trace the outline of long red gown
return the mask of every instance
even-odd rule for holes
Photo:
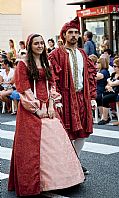
[[[17,195],[20,196],[36,195],[43,191],[55,190],[56,189],[66,188],[75,185],[84,181],[84,175],[79,161],[72,146],[67,134],[58,118],[51,119],[47,118],[40,119],[34,114],[24,109],[20,101],[19,103],[16,122],[16,128],[13,147],[10,170],[8,186],[8,190],[11,191],[15,190]],[[15,80],[17,91],[21,93],[30,88],[33,90],[33,82],[30,82],[27,75],[27,68],[24,62],[20,61],[19,65],[17,67],[15,75]],[[40,78],[36,85],[37,98],[41,101],[48,101],[48,95],[46,86],[46,82],[45,73],[43,69],[39,69]]]

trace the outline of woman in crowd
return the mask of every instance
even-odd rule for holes
[[[12,93],[11,93],[9,97],[11,101],[12,100],[13,101],[14,109],[13,108],[14,111],[10,114],[15,115],[17,113],[18,103],[20,99],[20,95],[16,89],[15,84],[14,84]],[[18,64],[19,60],[17,58],[14,64],[14,70],[15,70]]]
[[[108,113],[109,109],[109,104],[112,102],[116,102],[119,92],[119,58],[117,59],[116,60],[115,58],[113,67],[114,69],[114,73],[112,73],[111,77],[108,79],[107,80],[106,91],[103,96],[102,100],[103,104],[103,111],[102,118],[100,122],[98,122],[99,125],[103,125],[108,123],[109,121],[108,115],[109,111]]]
[[[105,87],[107,84],[107,80],[110,76],[109,72],[108,70],[109,66],[107,58],[99,58],[97,61],[97,72],[98,70],[97,75],[97,97],[96,99],[97,105],[99,108],[100,118],[102,115],[103,108],[102,105],[102,98],[105,91]]]
[[[24,41],[20,41],[19,43],[20,49],[18,50],[17,59],[19,59],[23,58],[26,54],[26,49],[25,42]]]
[[[37,195],[44,191],[48,191],[65,188],[75,185],[84,181],[84,175],[79,161],[76,155],[71,143],[56,111],[54,106],[55,100],[59,98],[59,94],[55,91],[53,74],[48,62],[45,44],[42,36],[38,34],[33,34],[28,37],[27,44],[27,54],[26,59],[19,62],[15,72],[15,82],[17,91],[19,91],[21,99],[18,106],[16,128],[13,150],[11,164],[8,187],[9,191],[14,190],[18,196],[22,196]]]
[[[103,50],[109,49],[109,40],[108,35],[104,35],[102,38],[102,41],[100,47],[100,54],[101,54],[105,51]]]
[[[8,53],[7,54],[8,59],[14,63],[16,59],[16,51],[15,47],[14,42],[11,38],[9,41],[9,45],[10,49]]]
[[[93,62],[96,68],[97,68],[97,63],[98,57],[96,55],[92,54],[90,55],[89,56],[89,57]]]
[[[1,87],[0,96],[0,100],[4,102],[6,102],[7,111],[10,112],[11,112],[11,103],[9,98],[8,97],[12,92],[13,91],[14,77],[14,69],[10,67],[12,67],[12,62],[7,59],[4,59],[2,65],[2,70],[0,74],[0,86],[1,84],[0,89]]]
[[[114,71],[114,69],[110,64],[110,58],[108,54],[106,53],[102,53],[104,54],[101,54],[100,58],[104,58],[105,60],[105,57],[108,61],[108,70],[110,74],[111,77],[111,75]]]

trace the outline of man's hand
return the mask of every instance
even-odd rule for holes
[[[92,109],[96,109],[97,105],[97,104],[96,100],[91,100],[91,103]]]
[[[62,103],[58,102],[60,103],[56,103],[55,106],[60,116],[63,114],[63,107]]]

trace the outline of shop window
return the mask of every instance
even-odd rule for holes
[[[115,54],[118,54],[119,52],[119,16],[114,15],[113,18],[113,50]]]
[[[93,41],[95,42],[97,50],[97,51],[100,55],[102,50],[101,48],[101,45],[104,41],[105,37],[106,39],[110,39],[107,37],[109,37],[108,32],[108,17],[106,16],[102,17],[94,18],[87,19],[84,19],[84,24],[85,30],[83,31],[87,30],[92,32],[93,34]]]

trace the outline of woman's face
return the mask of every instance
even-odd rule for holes
[[[101,68],[101,62],[98,58],[96,66],[99,71]]]
[[[0,64],[2,61],[2,55],[0,53]]]
[[[115,64],[113,66],[115,72],[118,73],[119,73],[119,66]]]
[[[21,49],[25,49],[25,45],[23,44],[19,44],[20,48]]]
[[[14,47],[14,45],[10,40],[9,43],[10,48]]]
[[[32,51],[34,55],[38,55],[42,54],[42,53],[44,50],[45,46],[43,38],[40,36],[33,38],[32,44],[31,45]]]
[[[2,69],[7,69],[8,68],[8,64],[5,64],[3,61],[2,65]]]

